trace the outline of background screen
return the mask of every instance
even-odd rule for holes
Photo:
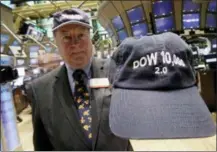
[[[130,10],[127,11],[127,14],[129,18],[131,24],[141,21],[145,19],[143,10],[141,6],[140,7],[134,8]]]
[[[20,43],[16,40],[15,39],[11,45],[12,46],[20,46]]]
[[[4,46],[1,46],[1,48],[0,52],[3,53],[4,49]]]
[[[200,21],[200,15],[198,14],[183,14],[183,29],[195,28],[199,28],[200,24],[199,19]]]
[[[165,1],[161,1],[153,2],[153,12],[154,16],[159,16],[171,14],[173,12],[173,8],[172,5],[173,5],[172,1],[166,0]]]
[[[125,30],[124,29],[122,30],[118,32],[117,31],[118,37],[121,43],[125,38],[127,38],[128,35],[127,34]]]
[[[147,24],[143,23],[138,23],[140,24],[136,24],[132,26],[133,35],[138,38],[147,34],[148,32]]]
[[[44,50],[48,53],[50,53],[52,51],[52,47],[50,46],[46,46],[46,50]]]
[[[24,27],[28,29],[27,30],[26,35],[28,35],[39,41],[42,41],[45,34],[46,33],[42,32],[42,29],[40,29],[34,25],[32,24],[28,24],[27,27]]]
[[[216,14],[207,14],[206,25],[206,27],[215,27],[216,29]]]
[[[157,33],[166,31],[170,31],[174,29],[175,28],[173,16],[168,16],[170,17],[167,17],[155,19],[156,31]]]
[[[18,66],[23,65],[25,64],[25,60],[23,59],[17,59],[16,62],[17,67]]]
[[[212,39],[211,43],[212,45],[212,49],[216,49],[217,47],[217,38],[213,38],[215,39]]]
[[[112,21],[113,25],[116,30],[122,29],[124,26],[123,22],[120,16],[117,16],[113,18]]]
[[[191,1],[193,0],[184,0],[183,3],[183,12],[187,12],[198,11],[200,10],[200,4],[199,3],[195,3]]]
[[[1,34],[1,45],[3,45],[7,44],[10,38],[11,37],[7,34]]]
[[[108,27],[107,26],[106,31],[107,31],[109,36],[112,36],[113,34],[112,30]]]
[[[36,58],[37,59],[32,58],[34,59],[30,59],[30,65],[37,65],[38,63],[38,59]]]
[[[40,48],[40,46],[30,46],[29,49],[29,57],[32,58],[37,58],[38,56],[38,52]]]
[[[212,0],[209,4],[208,7],[208,11],[213,12],[217,12],[216,9],[217,9],[216,6],[216,0]]]

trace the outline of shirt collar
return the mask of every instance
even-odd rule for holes
[[[88,77],[89,79],[90,77],[90,71],[91,65],[93,58],[92,56],[87,66],[86,66],[81,70],[85,70],[84,71]],[[77,69],[72,68],[66,63],[65,63],[67,70],[68,75],[70,78],[73,74],[73,72]]]

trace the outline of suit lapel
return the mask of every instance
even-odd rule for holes
[[[78,137],[78,140],[81,140],[88,148],[88,143],[86,143],[85,136],[83,132],[82,127],[79,120],[79,116],[75,105],[73,101],[75,99],[73,99],[71,91],[68,80],[67,73],[65,66],[62,66],[60,70],[56,76],[56,81],[54,85],[55,94],[55,98],[54,99],[61,103],[61,105],[66,116],[66,117],[71,125],[71,126],[76,133]]]
[[[103,88],[99,89],[91,89],[91,98],[92,96],[91,103],[92,107],[91,111],[92,115],[92,122],[93,142],[93,149],[95,149],[95,147],[97,139],[99,128],[99,124],[100,122],[103,103],[103,96],[105,89]],[[92,74],[92,78],[101,78],[105,76],[104,72],[104,68],[102,63],[98,60],[97,59],[93,59],[92,67],[91,68]]]

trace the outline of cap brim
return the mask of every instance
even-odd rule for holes
[[[181,138],[195,138],[213,136],[216,132],[216,127],[212,119],[211,120],[211,115],[207,107],[201,97],[196,87],[186,89],[169,91],[148,91],[120,89],[114,89],[112,93],[112,98],[109,117],[109,122],[111,131],[116,135],[123,138],[132,139],[158,139]]]
[[[54,31],[59,28],[69,24],[74,24],[81,25],[88,28],[92,28],[90,25],[82,22],[76,21],[70,21],[63,23],[58,26],[57,26],[51,30]]]

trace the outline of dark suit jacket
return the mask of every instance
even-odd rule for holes
[[[86,142],[82,127],[79,121],[79,118],[75,104],[73,102],[73,96],[71,92],[68,80],[66,68],[64,65],[45,75],[32,82],[28,91],[29,96],[31,96],[32,100],[33,127],[34,129],[33,139],[34,145],[35,150],[54,150],[71,151],[73,150],[78,151],[84,150],[86,151],[91,150],[102,151],[100,150],[111,151],[121,151],[132,150],[128,140],[122,139],[114,135],[111,131],[109,127],[108,119],[109,109],[111,97],[111,91],[109,88],[91,89],[91,100],[90,100],[92,108],[92,128],[93,140],[92,147]],[[108,67],[105,66],[105,62],[94,59],[92,65],[92,78],[107,77],[108,73]]]

